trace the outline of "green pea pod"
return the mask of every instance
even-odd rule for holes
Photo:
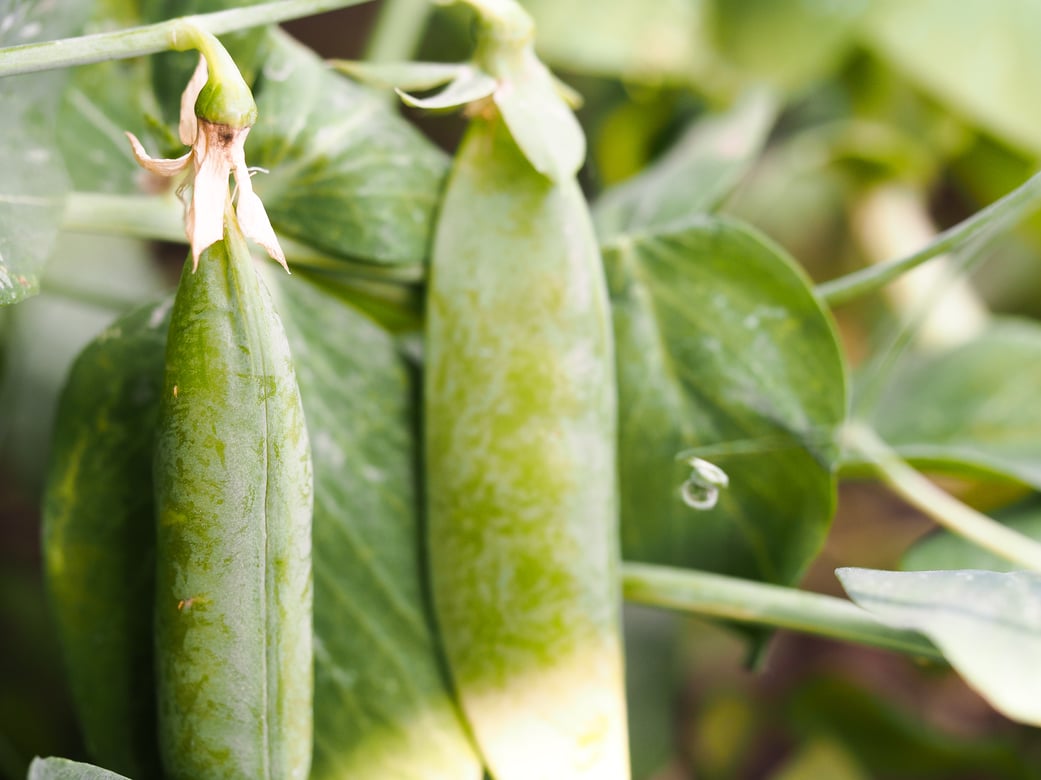
[[[154,575],[154,511],[151,488],[151,456],[163,367],[163,353],[170,310],[170,302],[140,307],[115,322],[86,347],[74,363],[59,402],[51,464],[43,502],[43,546],[46,578],[74,701],[87,748],[95,762],[135,778],[158,777],[152,669],[152,591]]]
[[[311,539],[312,473],[309,447],[299,391],[285,333],[233,217],[222,240],[204,252],[196,274],[186,265],[171,318],[153,472],[157,499],[156,657],[160,751],[167,776],[173,780],[210,780],[214,778],[302,780],[308,776],[312,743],[312,620]]]
[[[456,157],[437,228],[428,296],[425,410],[430,570],[436,614],[454,684],[487,766],[497,780],[614,780],[628,777],[628,766],[618,588],[615,377],[608,303],[600,258],[582,192],[571,177],[555,182],[534,171],[496,113],[473,120]]]

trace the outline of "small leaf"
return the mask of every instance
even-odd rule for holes
[[[1041,489],[1041,409],[1036,402],[1037,389],[1041,383],[1041,326],[1031,320],[995,319],[983,333],[971,342],[937,354],[916,356],[903,362],[881,398],[869,414],[876,432],[903,458],[919,466],[956,472],[972,472],[1005,476]]]
[[[312,52],[275,29],[269,34],[267,54],[255,90],[260,117],[247,140],[246,159],[271,171],[254,177],[253,182],[276,229],[282,234],[333,255],[383,264],[421,264],[426,254],[448,159],[369,90],[333,73]]]
[[[395,90],[407,106],[429,110],[449,109],[463,107],[489,96],[495,91],[497,83],[494,78],[472,66],[463,66],[446,88],[433,96],[422,98],[411,95],[399,88]]]
[[[623,554],[626,559],[685,566],[785,584],[795,581],[817,552],[829,526],[834,501],[836,448],[832,438],[845,413],[844,367],[832,326],[798,267],[777,248],[739,223],[704,217],[654,234],[622,237],[605,246],[604,256],[612,299],[618,365]],[[675,456],[686,450],[724,469],[730,486],[720,491],[716,508],[695,512],[683,502],[680,489],[691,468]]]
[[[574,176],[585,159],[585,136],[576,118],[548,70],[530,51],[525,51],[525,65],[516,71],[512,78],[502,81],[492,95],[514,140],[525,156],[538,172],[557,182]]]
[[[60,758],[35,758],[30,767],[27,780],[128,780],[123,776],[95,766]]]
[[[696,121],[662,158],[637,176],[607,191],[597,200],[593,212],[599,236],[604,241],[617,234],[660,227],[673,221],[713,210],[733,190],[760,152],[777,115],[778,103],[768,92],[752,92],[725,114],[707,116]]]
[[[888,625],[920,631],[937,645],[951,664],[980,695],[1009,718],[1036,726],[1041,724],[1041,681],[1037,661],[1041,654],[1041,575],[1030,572],[1003,573],[974,570],[912,572],[893,572],[843,567],[835,572],[851,599]]]
[[[481,769],[458,715],[442,667],[425,599],[415,472],[414,390],[410,373],[391,336],[341,301],[297,274],[275,276],[272,287],[293,349],[312,445],[315,481],[314,529],[315,737],[311,780],[357,780],[422,777],[434,780],[477,780]]]
[[[456,80],[474,69],[471,65],[464,63],[416,62],[376,62],[349,60],[332,60],[328,63],[338,71],[364,84],[383,89],[399,89],[409,91],[429,90]]]
[[[68,184],[64,166],[56,144],[55,118],[66,74],[62,70],[0,79],[0,132],[0,170],[3,174],[0,190],[0,305],[15,303],[38,292],[40,275],[53,247],[61,219],[64,197]],[[72,0],[56,0],[51,4],[25,3],[10,5],[0,32],[0,47],[64,37],[74,34],[85,19],[86,4]]]

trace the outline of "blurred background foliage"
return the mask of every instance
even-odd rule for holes
[[[591,198],[645,169],[673,146],[692,122],[730,110],[751,90],[770,90],[781,110],[763,151],[720,211],[751,223],[788,250],[817,282],[912,250],[1021,183],[1037,169],[1041,143],[1041,4],[1028,0],[660,0],[526,0],[538,24],[540,54],[586,100],[579,116],[589,138],[589,158],[581,179]],[[634,776],[649,779],[1041,778],[1041,736],[996,714],[948,671],[886,653],[778,632],[753,670],[746,667],[746,638],[723,627],[644,608],[627,608],[626,630]],[[32,754],[82,756],[39,579],[38,508],[57,393],[75,353],[128,304],[169,288],[181,251],[129,238],[61,238],[44,278],[44,294],[12,309],[0,309],[0,733],[0,777],[21,778]],[[843,484],[836,523],[802,586],[838,595],[832,570],[840,564],[894,569],[913,542],[931,531],[930,523],[872,485]],[[956,313],[938,321],[939,340],[956,341],[967,310],[1034,318],[1041,314],[1041,217],[1034,214],[959,262],[972,268]],[[897,294],[876,295],[835,312],[846,352],[854,367],[885,343],[923,293],[910,290],[912,305]],[[291,33],[327,57],[361,57],[380,9],[372,4],[286,25]],[[448,6],[432,14],[416,58],[453,61],[468,57],[472,19],[464,9]],[[950,483],[979,505],[995,505],[1029,492],[1022,481]],[[456,115],[428,116],[405,110],[406,117],[449,152],[464,123]],[[912,439],[923,411],[898,401],[894,429]],[[70,170],[73,181],[103,181],[115,193],[127,186],[118,176]],[[1025,358],[1019,353],[982,371],[996,385]],[[923,562],[960,552],[935,543],[914,552]],[[137,128],[142,116],[117,99],[111,111],[127,114],[126,127]],[[131,4],[108,2],[110,19],[132,19]],[[82,164],[110,172],[109,160],[84,155]],[[176,93],[184,79],[171,77],[155,94]],[[875,364],[867,361],[856,381],[869,387]],[[242,36],[243,52],[258,44]],[[139,78],[127,62],[124,77]]]

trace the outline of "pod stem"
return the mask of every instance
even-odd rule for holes
[[[178,51],[177,36],[183,34],[185,21],[189,19],[192,26],[213,35],[219,35],[253,27],[267,25],[361,4],[369,0],[281,0],[274,2],[174,19],[150,25],[72,38],[0,48],[0,77],[153,54],[173,49]]]
[[[826,638],[852,642],[943,662],[943,656],[931,642],[917,632],[885,626],[848,600],[791,588],[698,571],[638,563],[625,563],[622,567],[623,594],[627,601],[707,617],[772,628],[786,629]]]
[[[976,545],[1029,570],[1041,573],[1041,544],[1001,524],[950,496],[905,462],[868,427],[861,423],[850,423],[844,428],[842,436],[845,446],[864,458],[868,466],[899,496],[949,530],[965,538]]]

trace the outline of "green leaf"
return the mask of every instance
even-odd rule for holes
[[[29,769],[28,780],[128,780],[123,776],[95,766],[60,758],[36,758],[32,763]]]
[[[843,363],[832,326],[798,267],[775,246],[739,223],[705,217],[660,233],[620,238],[605,247],[604,254],[612,296],[619,380],[623,552],[625,559],[684,566],[784,584],[795,581],[818,550],[829,527],[834,501],[836,448],[832,438],[846,411]],[[713,510],[696,511],[685,504],[678,491],[691,469],[675,459],[679,452],[692,448],[725,470],[730,482]]]
[[[864,43],[958,113],[1024,151],[1041,153],[1041,105],[1036,99],[1041,90],[1041,50],[1036,44],[1041,28],[1041,6],[1029,0],[969,0],[953,5],[943,0],[878,0],[868,4],[863,33]]]
[[[835,572],[852,600],[891,626],[917,630],[931,639],[966,682],[998,710],[1011,719],[1037,726],[1041,724],[1041,681],[1037,661],[1041,654],[1041,610],[1036,609],[1041,597],[1041,575],[1031,572],[1003,573],[975,570],[912,572],[894,572],[843,567]]]
[[[901,562],[901,569],[913,571],[967,569],[981,569],[997,571],[1011,571],[1016,567],[1006,559],[979,547],[960,536],[944,530],[937,530],[914,544],[904,556]],[[1008,527],[1034,540],[1041,541],[1041,502],[1035,497],[1016,505],[995,513],[993,517]]]
[[[831,73],[851,49],[858,23],[869,3],[781,2],[774,0],[714,0],[712,6],[716,47],[724,54],[730,64],[737,67],[751,80],[768,83],[789,90],[794,90]]]
[[[688,80],[698,59],[703,37],[703,0],[656,0],[652,3],[640,3],[629,0],[524,0],[523,4],[536,21],[538,52],[552,66],[580,72],[654,83],[664,80]]]
[[[673,221],[713,210],[735,187],[761,151],[776,117],[778,105],[768,92],[754,92],[747,95],[728,112],[704,117],[695,122],[660,160],[637,176],[605,192],[596,202],[593,214],[598,233],[604,241],[617,234],[661,227]]]
[[[317,56],[279,31],[270,32],[266,57],[255,91],[260,118],[248,137],[246,157],[250,163],[271,170],[252,179],[276,228],[283,234],[330,254],[385,264],[420,264],[425,258],[448,160],[373,93],[330,71]]]
[[[315,699],[315,746],[312,780],[411,778],[416,777],[461,780],[480,777],[480,766],[461,723],[444,676],[425,599],[416,487],[414,383],[390,335],[337,299],[299,277],[277,276],[274,291],[292,347],[312,443],[315,477],[314,543]]]
[[[1036,403],[1037,388],[1041,382],[1041,326],[1031,320],[996,319],[979,337],[961,346],[940,353],[905,359],[869,416],[876,431],[900,456],[919,467],[1005,476],[1041,489],[1041,410]]]
[[[51,252],[60,223],[67,178],[55,140],[56,114],[66,74],[60,71],[0,79],[0,138],[0,171],[4,172],[0,191],[0,305],[15,303],[38,292],[41,272]],[[52,4],[29,3],[8,4],[0,34],[0,47],[64,37],[75,33],[85,17],[85,4],[74,0],[57,0]]]

